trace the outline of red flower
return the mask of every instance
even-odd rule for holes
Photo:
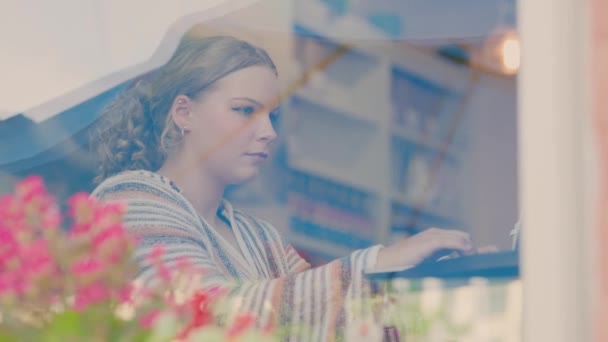
[[[230,328],[228,329],[227,334],[229,338],[233,338],[237,337],[249,329],[254,327],[256,322],[255,316],[250,314],[240,314],[236,316],[234,321]]]
[[[210,305],[210,300],[211,298],[208,291],[197,291],[194,295],[194,296],[191,302],[192,308],[195,313],[195,314],[201,312],[205,313],[209,311],[208,310]]]
[[[210,295],[212,294],[208,291],[201,291],[196,292],[190,301],[189,304],[192,311],[192,320],[178,335],[178,339],[181,340],[186,339],[192,331],[205,327],[213,323],[213,314],[210,309],[211,301],[218,297]]]

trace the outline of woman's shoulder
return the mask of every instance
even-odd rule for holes
[[[91,197],[101,200],[138,200],[161,201],[168,204],[177,204],[186,207],[180,189],[175,186],[170,180],[160,175],[150,171],[144,170],[127,170],[111,176],[102,181],[91,193]]]

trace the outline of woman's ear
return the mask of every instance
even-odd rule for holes
[[[177,95],[172,104],[170,114],[173,120],[178,127],[186,131],[188,130],[188,127],[192,127],[191,122],[192,118],[191,117],[192,108],[193,104],[191,99],[185,95]]]

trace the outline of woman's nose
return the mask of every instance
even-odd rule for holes
[[[272,122],[269,115],[265,115],[260,118],[258,125],[257,136],[259,140],[271,141],[276,139],[277,135],[276,131]]]

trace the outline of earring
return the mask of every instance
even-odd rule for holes
[[[181,134],[183,138],[185,135],[186,126],[182,126],[184,127],[181,127]]]

